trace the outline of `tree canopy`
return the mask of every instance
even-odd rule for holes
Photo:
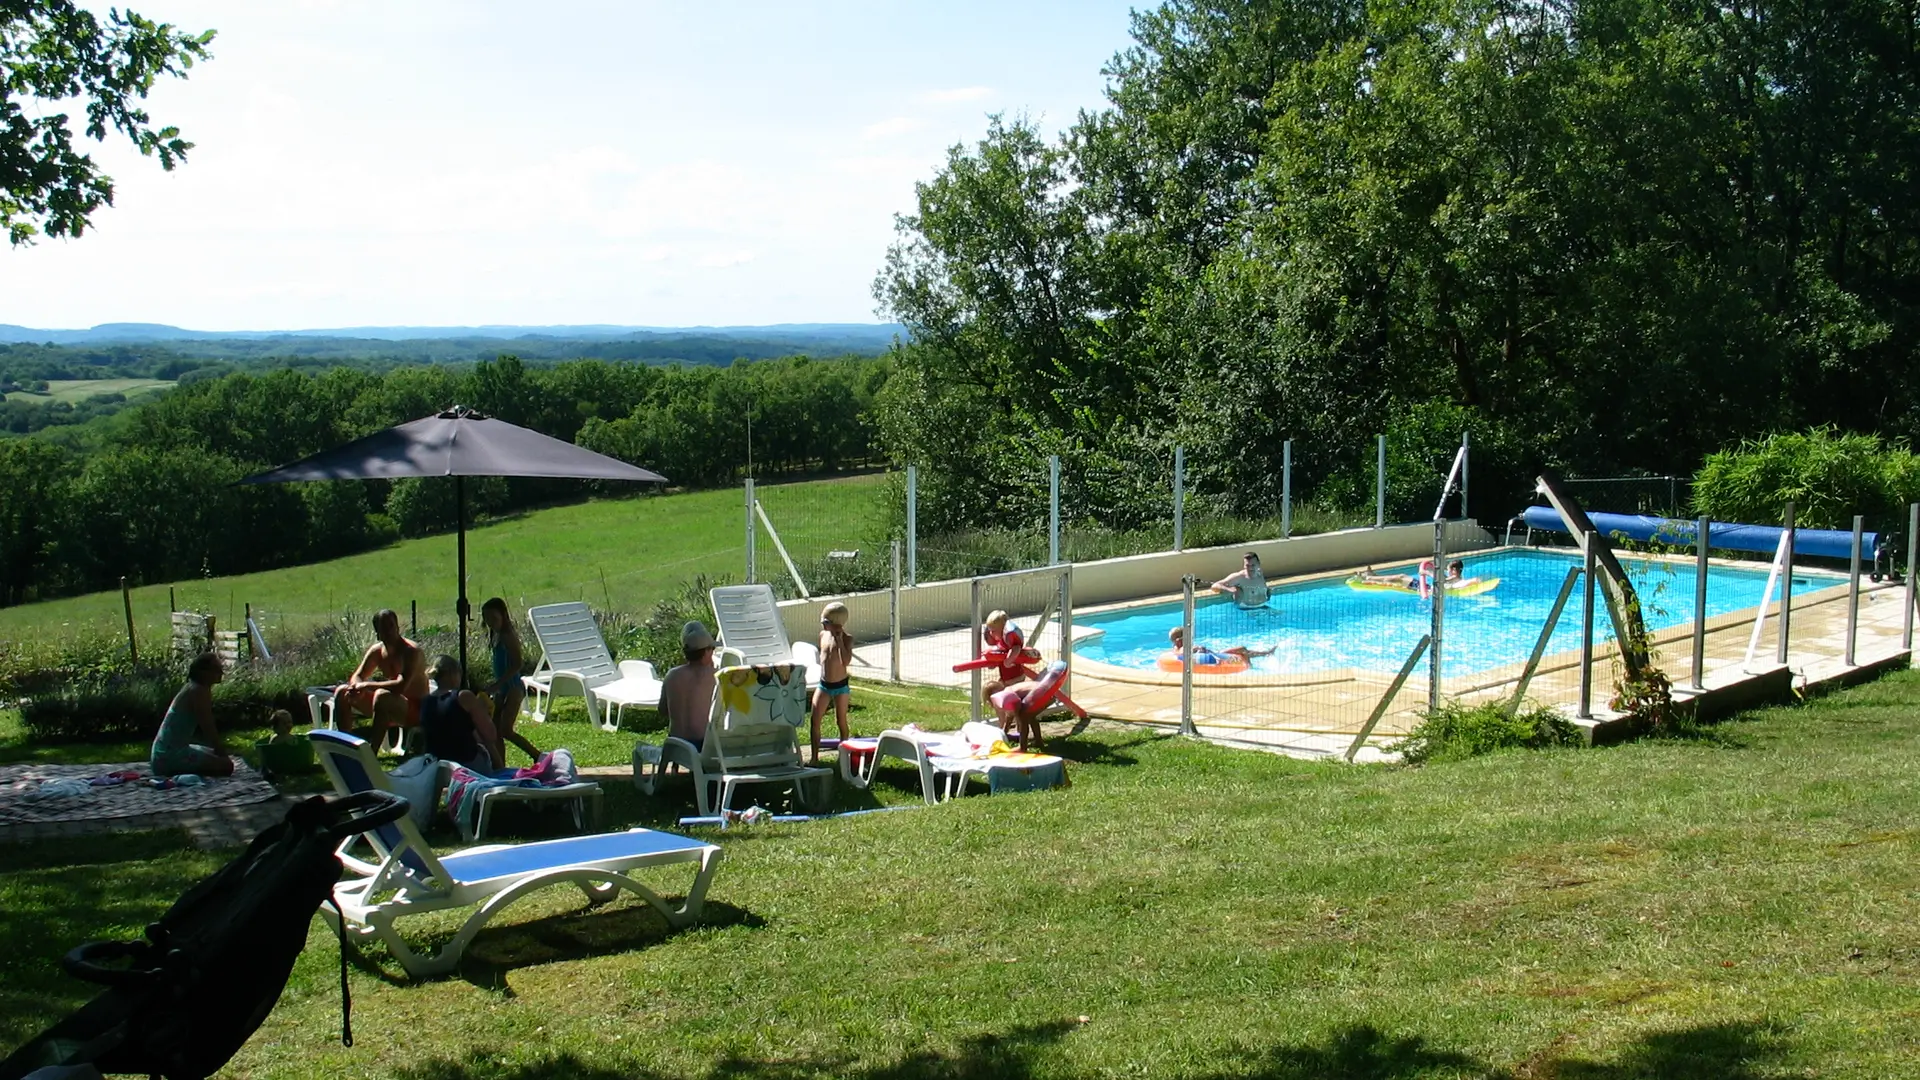
[[[1051,142],[1023,117],[995,117],[977,146],[957,146],[920,194],[874,287],[881,309],[913,331],[882,404],[878,430],[891,455],[923,465],[922,519],[977,524],[1010,496],[993,488],[1051,451],[1084,476],[1121,474],[1184,444],[1192,481],[1249,511],[1269,506],[1278,493],[1280,441],[1296,437],[1296,491],[1360,489],[1373,433],[1395,430],[1424,453],[1437,428],[1467,429],[1505,460],[1475,459],[1476,491],[1541,467],[1691,472],[1708,452],[1748,436],[1821,424],[1908,436],[1920,415],[1920,375],[1911,356],[1920,308],[1920,209],[1909,196],[1920,170],[1920,17],[1893,0],[1535,0],[1171,0],[1134,16],[1132,45],[1107,65],[1109,103]],[[1137,485],[1088,482],[1090,516],[1126,518]]]
[[[205,60],[215,31],[189,33],[128,11],[110,9],[105,21],[68,0],[0,0],[0,221],[13,245],[29,243],[34,236],[81,236],[99,207],[113,203],[113,182],[88,155],[75,149],[69,115],[50,107],[73,100],[85,109],[84,134],[99,142],[112,130],[124,136],[144,155],[157,157],[163,169],[172,170],[192,148],[175,127],[156,125],[141,104],[160,76],[183,77],[197,60]]]

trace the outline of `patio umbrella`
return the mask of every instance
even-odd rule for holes
[[[466,513],[463,477],[473,476],[561,478],[665,482],[665,476],[507,422],[458,406],[438,414],[390,428],[240,481],[249,484],[331,480],[453,476],[457,505],[458,613],[461,662],[466,665],[470,606],[466,594]]]

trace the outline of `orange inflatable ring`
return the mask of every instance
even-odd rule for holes
[[[1214,657],[1214,662],[1203,662],[1200,655],[1196,655],[1194,669],[1195,674],[1233,674],[1246,672],[1249,668],[1248,661],[1236,654],[1209,653],[1204,655]],[[1158,656],[1157,665],[1161,670],[1179,674],[1183,669],[1182,657],[1176,652],[1168,651]]]

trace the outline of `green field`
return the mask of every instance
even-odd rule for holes
[[[615,610],[643,612],[677,584],[701,573],[743,579],[746,518],[739,488],[609,500],[538,510],[468,531],[468,594],[476,610],[487,597],[501,595],[516,612],[537,604],[579,599]],[[456,539],[442,534],[336,560],[238,576],[145,585],[132,590],[134,620],[144,638],[165,633],[170,586],[181,609],[209,611],[229,627],[251,604],[273,644],[275,632],[324,621],[348,610],[365,614],[389,606],[408,616],[410,603],[418,602],[420,625],[452,625],[456,589]],[[860,549],[882,525],[881,475],[762,487],[762,500],[797,560],[833,549]],[[118,591],[0,609],[0,640],[28,641],[76,634],[125,633],[125,615]],[[784,573],[763,532],[757,558],[763,581]]]
[[[1920,674],[1906,672],[1805,706],[1775,709],[1721,725],[1712,739],[1500,755],[1419,769],[1308,763],[1135,729],[1100,727],[1050,740],[1070,761],[1072,788],[804,824],[705,832],[725,849],[702,927],[675,934],[631,899],[589,913],[565,886],[529,898],[477,939],[457,977],[406,983],[382,947],[370,946],[351,972],[355,1046],[340,1046],[337,944],[318,919],[281,1003],[223,1076],[467,1080],[732,1078],[736,1080],[1121,1077],[1571,1080],[1873,1078],[1919,1074],[1920,834],[1912,825],[1912,752],[1920,737]],[[0,1046],[12,1045],[86,999],[87,987],[59,973],[60,954],[82,939],[133,934],[221,859],[152,834],[0,849]],[[945,694],[860,685],[854,689],[856,727],[957,724],[965,707]],[[609,778],[607,826],[669,823],[691,804],[684,780],[656,799]],[[541,746],[572,742],[588,761],[623,761],[635,735],[587,738],[579,723],[529,727]],[[883,768],[878,802],[911,803],[909,772]],[[840,786],[841,806],[873,806],[876,794]],[[436,916],[422,932],[450,936],[458,922]]]
[[[49,380],[47,393],[12,392],[6,395],[7,399],[39,402],[62,401],[77,403],[97,395],[118,393],[130,398],[144,394],[169,389],[176,385],[173,381],[142,378],[116,378],[92,380]]]

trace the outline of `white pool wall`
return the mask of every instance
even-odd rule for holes
[[[1393,564],[1430,556],[1433,544],[1432,523],[1356,529],[1217,547],[1131,556],[1074,564],[1073,595],[1075,609],[1178,593],[1183,575],[1191,573],[1210,583],[1239,569],[1244,552],[1258,553],[1268,579],[1278,580],[1363,565]],[[784,602],[780,605],[783,623],[791,640],[813,641],[819,634],[819,608],[835,599],[849,607],[849,632],[857,642],[887,639],[890,634],[890,589]],[[903,586],[903,635],[967,625],[971,620],[970,578]],[[1470,518],[1446,524],[1448,552],[1481,551],[1499,545],[1496,537]]]

